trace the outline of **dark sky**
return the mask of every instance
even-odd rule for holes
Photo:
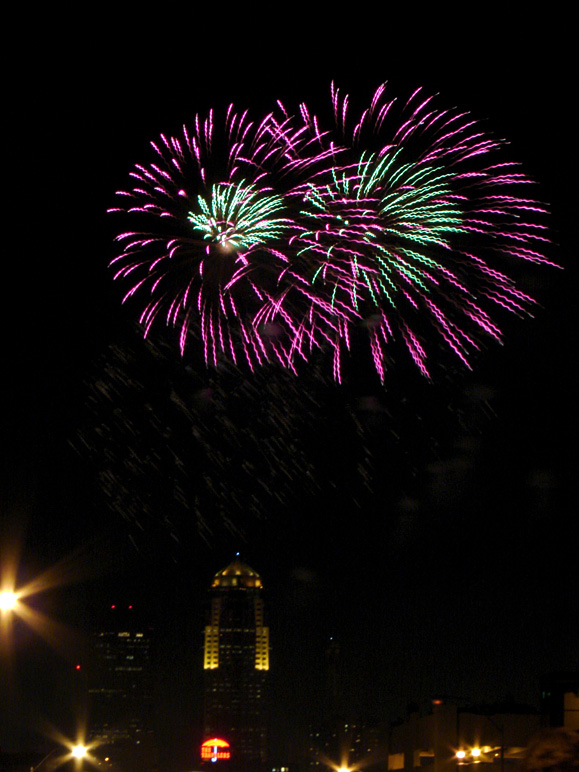
[[[353,711],[389,720],[403,713],[409,700],[426,701],[436,692],[489,701],[508,694],[534,704],[541,672],[577,668],[579,621],[576,597],[577,518],[571,503],[576,464],[575,288],[578,276],[571,224],[577,208],[571,106],[570,20],[508,17],[485,6],[485,15],[475,21],[371,13],[363,7],[337,21],[286,8],[284,21],[216,13],[142,11],[133,19],[107,14],[74,22],[75,33],[64,32],[70,20],[49,15],[23,36],[27,62],[13,82],[12,149],[19,164],[16,246],[6,260],[18,276],[6,285],[5,306],[17,302],[7,325],[6,368],[11,388],[5,412],[4,534],[19,533],[23,581],[81,548],[74,564],[91,577],[37,597],[35,606],[78,629],[87,625],[93,608],[121,588],[147,606],[175,661],[167,712],[195,716],[197,678],[186,688],[188,669],[198,668],[204,587],[238,548],[265,581],[272,630],[274,695],[297,716],[320,696],[316,679],[330,633],[341,641],[346,695]],[[200,505],[211,532],[201,539],[195,512],[171,510],[172,526],[164,525],[162,503],[128,523],[109,507],[98,485],[99,472],[122,461],[77,453],[79,434],[111,419],[110,405],[97,418],[87,407],[92,387],[119,350],[140,350],[107,269],[113,229],[104,213],[133,163],[147,155],[147,142],[164,130],[175,130],[198,111],[229,104],[269,110],[276,98],[327,105],[331,79],[365,100],[384,79],[401,95],[420,85],[482,118],[491,131],[510,140],[510,153],[539,184],[537,196],[551,203],[555,259],[566,271],[543,268],[526,277],[541,305],[533,320],[507,322],[505,347],[489,346],[470,375],[448,369],[430,385],[403,368],[383,387],[365,370],[340,388],[307,374],[300,384],[259,383],[268,400],[288,402],[281,438],[298,437],[279,467],[289,469],[289,484],[279,471],[266,471],[271,490],[282,484],[281,498],[262,496],[258,508],[249,506],[251,478],[235,478],[240,501],[221,496],[241,537],[228,530],[206,494]],[[152,397],[128,386],[122,407],[137,421],[151,401],[160,425],[171,426],[171,443],[179,444],[180,412],[162,406],[169,389],[220,392],[210,374],[198,369],[186,376],[141,352],[127,371]],[[22,629],[22,663],[32,664],[22,693],[39,690],[38,711],[54,716],[56,702],[43,663],[74,661],[74,643],[57,656]],[[247,426],[273,431],[268,419],[243,395],[239,403],[223,396],[226,416],[254,454]],[[204,432],[198,454],[218,444],[219,426]],[[163,444],[161,429],[152,421],[139,441]],[[242,428],[235,423],[240,403],[246,408]],[[299,475],[308,470],[318,478],[313,485]],[[175,742],[185,742],[186,717]]]

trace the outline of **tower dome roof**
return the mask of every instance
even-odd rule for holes
[[[227,566],[215,574],[212,584],[212,589],[221,588],[256,589],[262,588],[262,583],[260,575],[237,557]]]

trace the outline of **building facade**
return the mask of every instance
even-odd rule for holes
[[[157,768],[153,726],[152,671],[152,628],[132,606],[113,605],[104,611],[97,623],[94,633],[93,657],[89,667],[88,683],[90,740],[96,743],[98,749],[97,756],[109,758],[111,767],[120,769],[128,767],[136,772],[149,772]]]
[[[468,768],[481,768],[479,764],[490,764],[498,772],[508,772],[516,769],[530,739],[540,728],[539,715],[531,707],[506,704],[458,708],[455,704],[440,699],[434,700],[429,711],[421,715],[418,710],[410,712],[406,720],[392,725],[389,746],[388,770],[410,772],[427,766],[434,772],[469,772]]]
[[[579,731],[579,672],[557,672],[544,675],[541,679],[541,693],[540,706],[542,725],[546,727],[563,727],[575,731]]]
[[[349,707],[343,693],[342,663],[339,642],[332,636],[325,653],[325,662],[319,666],[325,671],[325,684],[322,710],[318,720],[309,725],[308,769],[319,772],[333,767],[375,770],[385,769],[386,749],[382,739],[382,733],[375,723],[356,716]]]
[[[233,770],[258,770],[267,760],[267,727],[266,688],[269,665],[269,629],[265,624],[261,577],[237,557],[232,563],[216,574],[212,582],[207,622],[204,633],[204,656],[205,694],[203,735],[204,748],[218,747],[208,741],[217,740],[228,743],[227,769]],[[205,761],[211,761],[205,749]]]

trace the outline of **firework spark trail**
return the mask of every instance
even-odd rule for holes
[[[206,370],[197,356],[197,366],[184,367],[174,355],[173,345],[162,332],[154,342],[135,339],[108,347],[88,384],[86,408],[73,444],[82,455],[98,461],[98,481],[110,509],[127,521],[139,545],[157,550],[161,538],[166,546],[192,538],[215,539],[231,529],[239,534],[278,509],[300,511],[332,493],[332,478],[328,471],[335,468],[352,496],[363,497],[368,490],[372,462],[360,421],[352,402],[336,399],[332,381],[314,364],[299,380],[281,367],[262,367],[250,378],[245,370],[225,363],[217,370]],[[330,447],[325,447],[329,435],[335,438]]]
[[[501,264],[513,260],[554,265],[543,253],[549,242],[542,218],[547,212],[545,205],[519,194],[520,187],[531,183],[512,162],[500,162],[503,142],[487,137],[469,115],[455,110],[436,110],[432,97],[424,98],[419,88],[401,109],[381,85],[360,117],[352,116],[348,98],[332,84],[333,126],[320,130],[322,123],[305,105],[299,110],[311,141],[317,141],[319,156],[333,157],[333,164],[303,185],[298,237],[294,237],[301,259],[287,270],[299,288],[306,265],[310,284],[307,296],[313,308],[332,307],[341,322],[325,332],[336,350],[347,342],[356,328],[367,328],[374,366],[383,381],[392,339],[401,339],[421,372],[429,378],[429,327],[437,332],[446,347],[469,368],[472,352],[478,350],[484,336],[502,341],[501,330],[489,313],[503,309],[518,315],[530,315],[534,302],[501,269]],[[334,351],[334,374],[340,380],[340,356]]]
[[[355,115],[346,96],[332,84],[331,93],[334,121],[328,126],[304,103],[293,116],[279,101],[280,114],[269,114],[259,123],[229,107],[223,125],[215,122],[212,110],[204,120],[199,117],[177,137],[162,135],[152,145],[156,160],[133,167],[133,188],[119,192],[122,204],[112,210],[140,225],[119,234],[120,254],[114,259],[115,277],[131,284],[124,299],[150,294],[140,318],[146,336],[159,319],[178,329],[181,354],[193,336],[200,337],[206,363],[216,365],[222,358],[254,368],[275,360],[297,373],[297,364],[330,349],[334,379],[341,381],[345,355],[366,334],[374,366],[382,382],[393,353],[402,345],[422,374],[430,379],[434,349],[448,349],[467,368],[486,337],[502,342],[500,322],[492,318],[505,312],[529,316],[535,302],[507,274],[502,266],[530,263],[555,265],[544,255],[550,244],[543,221],[547,207],[519,191],[531,184],[514,163],[502,159],[503,142],[487,136],[468,113],[436,107],[434,98],[417,89],[404,104],[388,96],[385,84],[377,89],[368,107]]]
[[[306,160],[295,159],[300,140],[288,123],[279,125],[268,116],[258,124],[250,119],[247,112],[240,114],[229,107],[223,127],[215,122],[212,110],[204,120],[198,114],[190,127],[184,126],[180,136],[163,135],[151,144],[156,160],[147,164],[136,164],[131,174],[134,187],[117,192],[121,203],[109,210],[131,220],[134,228],[116,236],[121,250],[113,260],[114,278],[131,284],[123,300],[148,294],[148,300],[139,317],[146,337],[158,321],[179,329],[179,344],[182,355],[192,335],[200,335],[206,363],[215,365],[222,357],[236,362],[244,356],[251,369],[272,359],[291,367],[286,350],[292,346],[286,342],[271,340],[271,330],[263,331],[253,322],[265,303],[276,301],[278,278],[289,261],[284,252],[293,225],[285,194],[274,191],[269,179],[284,175],[284,169],[300,167]]]

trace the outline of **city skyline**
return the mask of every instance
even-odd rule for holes
[[[352,713],[388,721],[404,716],[409,702],[427,703],[436,694],[458,695],[474,702],[497,702],[509,693],[519,702],[536,704],[542,674],[579,668],[575,567],[578,526],[575,514],[576,338],[575,178],[570,166],[575,130],[567,109],[572,65],[565,21],[550,14],[543,20],[490,13],[474,31],[449,18],[433,29],[360,12],[333,27],[295,13],[282,31],[264,21],[223,27],[212,14],[154,34],[153,18],[94,21],[107,51],[87,37],[66,40],[53,19],[54,44],[43,34],[33,55],[36,80],[21,72],[14,120],[30,170],[21,180],[27,185],[23,256],[15,258],[21,302],[7,335],[10,395],[4,415],[3,536],[7,552],[18,553],[21,586],[48,572],[57,585],[26,600],[35,610],[79,633],[94,609],[124,595],[148,607],[166,632],[166,766],[170,756],[189,758],[201,682],[203,610],[207,584],[238,552],[263,575],[272,645],[269,675],[277,757],[285,757],[297,734],[307,739],[308,716],[323,710],[322,663],[330,634],[340,641],[345,698]],[[268,110],[274,94],[289,104],[328,102],[331,80],[363,102],[386,79],[402,97],[420,86],[446,104],[470,111],[492,135],[508,139],[508,153],[537,184],[534,196],[549,203],[553,256],[564,270],[521,271],[521,281],[540,300],[533,319],[509,321],[503,345],[480,350],[471,372],[450,366],[429,383],[398,360],[386,374],[385,385],[353,356],[351,373],[340,387],[311,369],[296,379],[269,369],[253,377],[242,369],[214,370],[193,359],[167,358],[163,334],[144,347],[106,266],[113,256],[113,229],[105,214],[135,160],[148,158],[149,142],[163,131],[176,133],[194,114],[229,105]],[[14,623],[13,668],[21,699],[9,720],[19,725],[4,742],[24,747],[43,735],[46,720],[72,712],[66,690],[75,665],[73,638],[55,632],[49,643],[21,621]],[[105,433],[121,425],[121,440]]]

